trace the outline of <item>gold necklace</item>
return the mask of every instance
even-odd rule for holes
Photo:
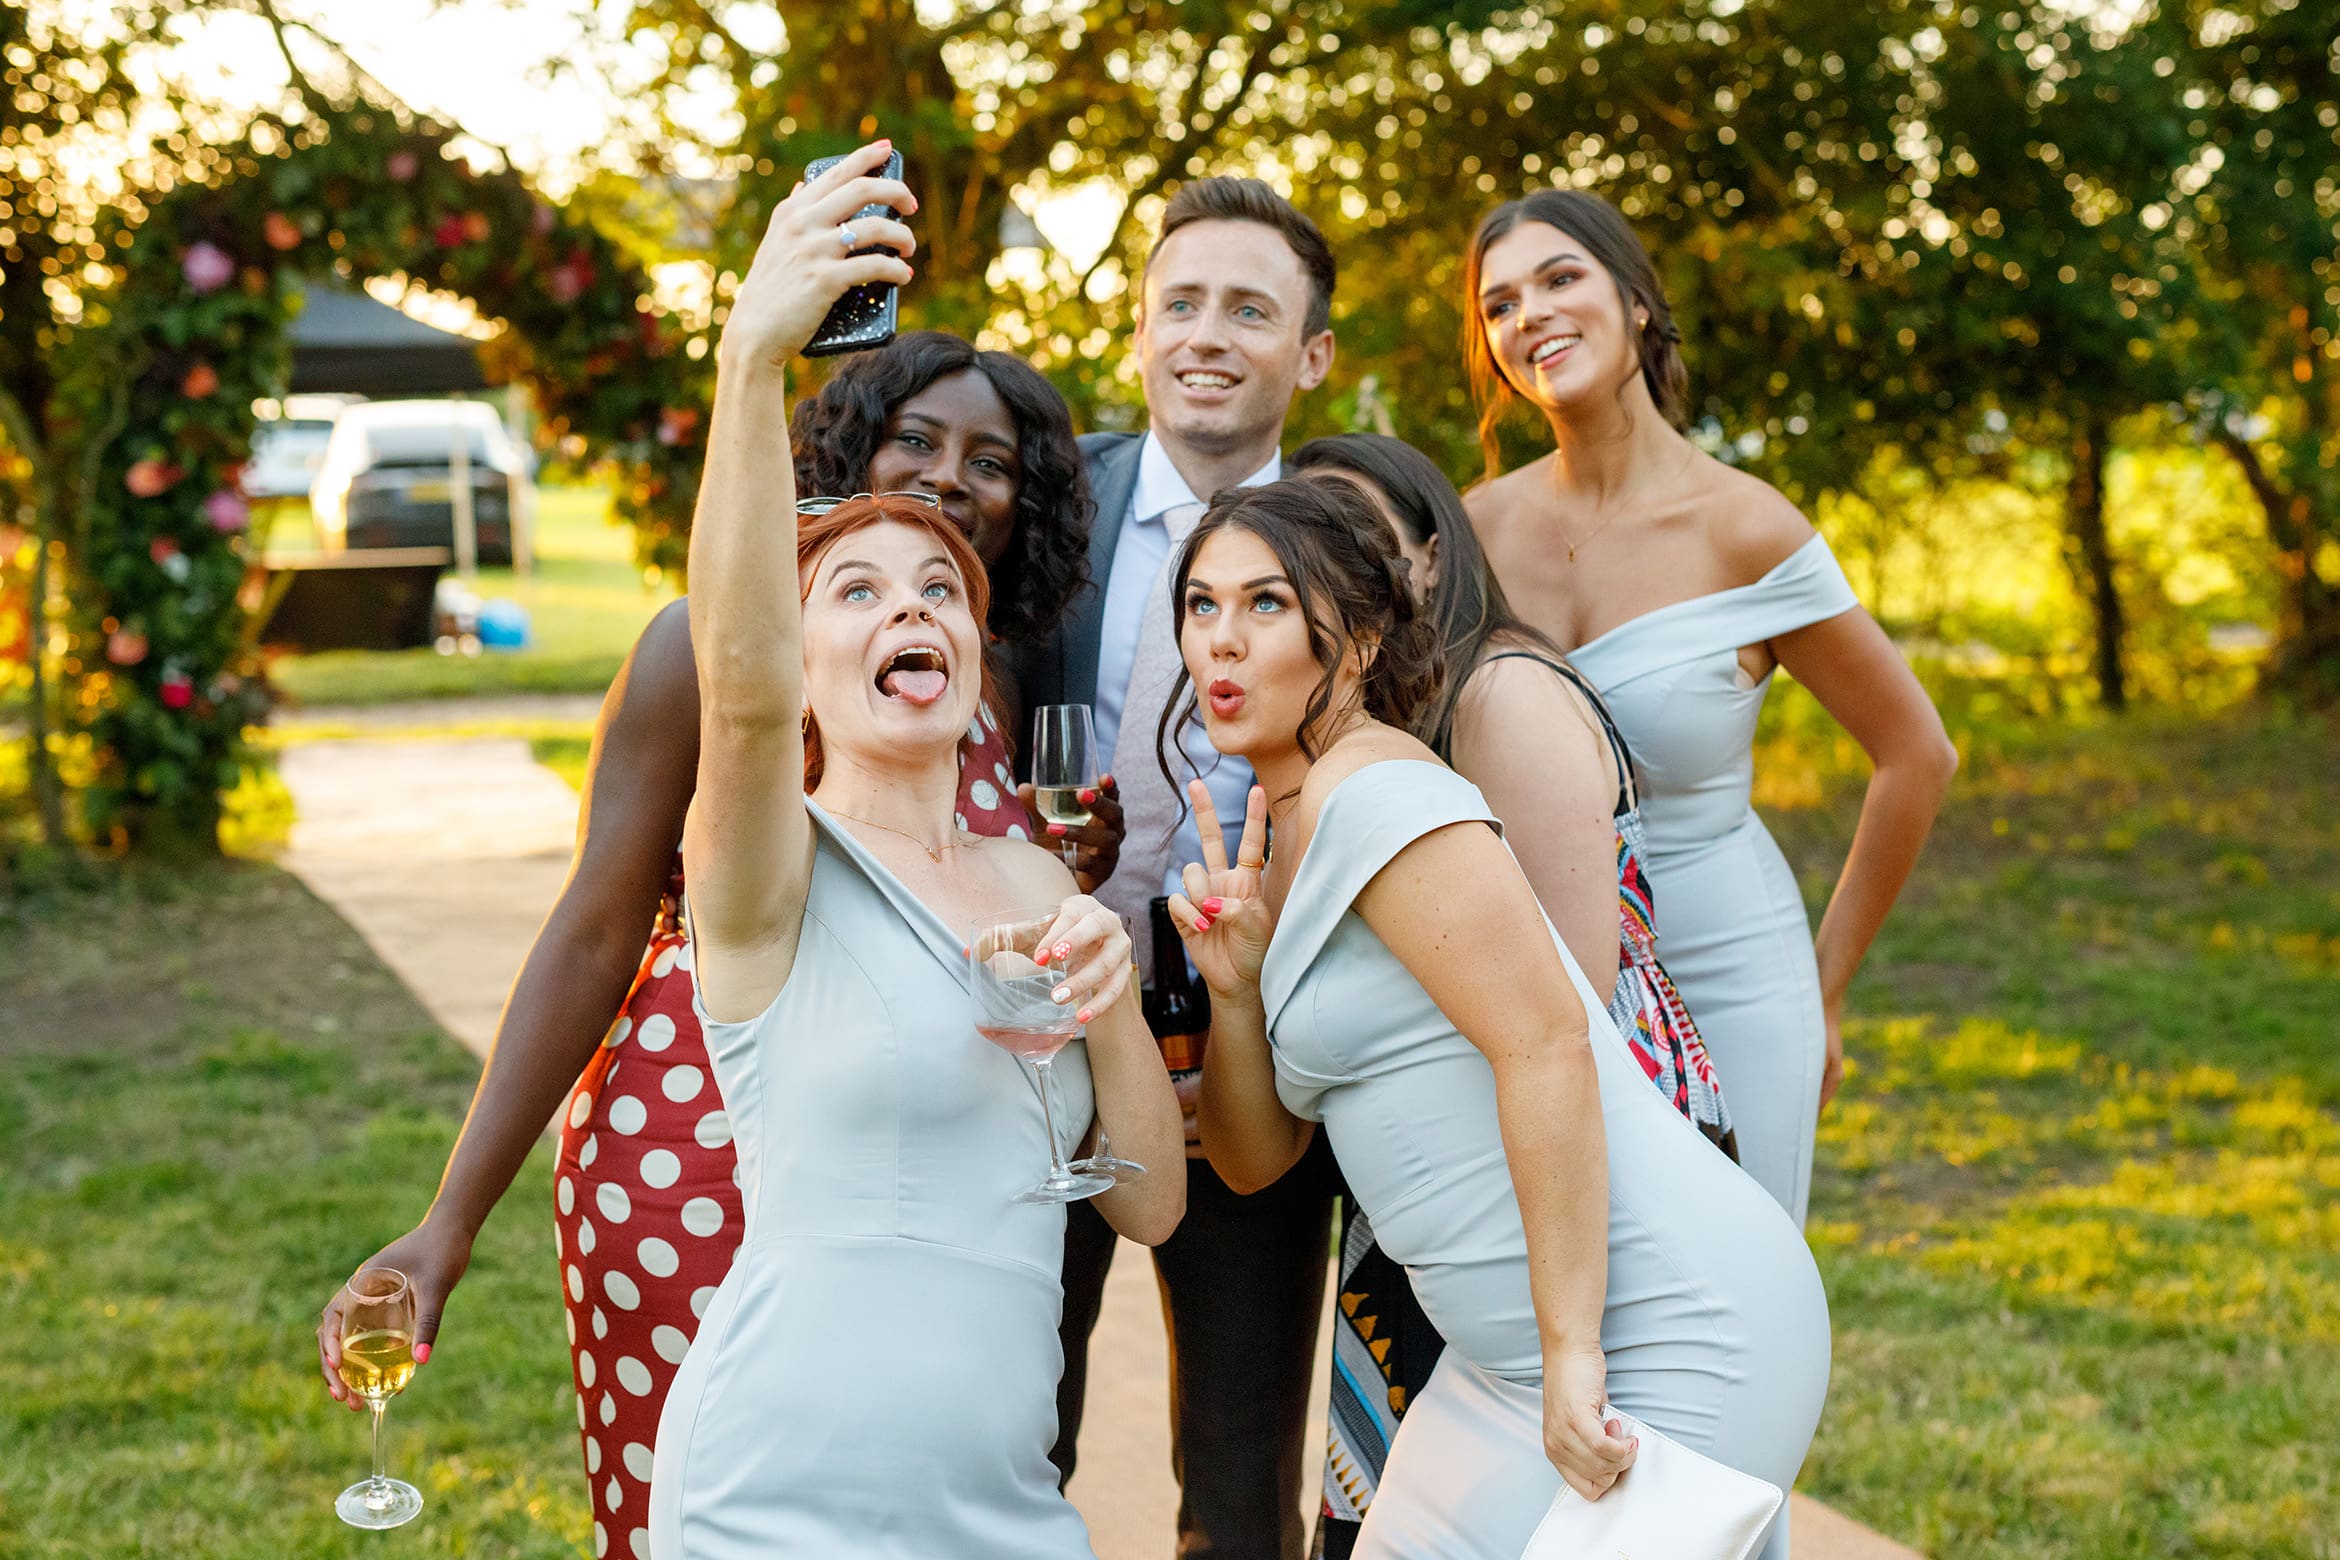
[[[958,848],[960,842],[955,839],[948,841],[939,849],[928,848],[917,836],[877,821],[843,813],[832,807],[827,809],[833,816],[877,828],[909,840],[926,854],[930,861],[939,865],[943,851]]]
[[[1612,513],[1579,541],[1570,541],[1563,527],[1563,539],[1567,544],[1567,559],[1572,563],[1576,560],[1579,547],[1592,541],[1616,519],[1618,514],[1622,512],[1621,508]]]

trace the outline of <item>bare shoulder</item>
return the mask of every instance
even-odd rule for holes
[[[1576,712],[1591,721],[1593,713],[1582,692],[1545,659],[1546,651],[1532,650],[1530,654],[1504,654],[1509,649],[1531,650],[1529,646],[1508,646],[1497,643],[1468,675],[1456,706],[1458,739],[1465,725],[1492,722],[1514,730],[1532,729],[1519,723],[1547,720],[1564,712]]]
[[[1734,583],[1752,583],[1771,571],[1817,534],[1809,519],[1778,489],[1754,475],[1724,465],[1713,461],[1711,501],[1708,508],[1710,534]]]
[[[1462,497],[1466,513],[1483,537],[1490,532],[1499,533],[1514,524],[1531,506],[1530,499],[1537,493],[1550,491],[1549,468],[1553,457],[1548,454],[1511,471],[1472,486]]]
[[[1557,783],[1580,762],[1607,773],[1607,738],[1599,713],[1583,691],[1546,661],[1536,656],[1490,654],[1472,671],[1457,702],[1451,747],[1454,767],[1474,783],[1487,783],[1499,775],[1516,777],[1532,771],[1544,783]]]

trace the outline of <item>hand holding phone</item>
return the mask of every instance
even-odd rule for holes
[[[900,181],[882,177],[884,169],[899,165],[888,144],[880,141],[856,150],[812,176],[776,208],[748,271],[731,300],[719,351],[727,363],[778,368],[804,350],[825,327],[838,302],[858,289],[882,287],[888,295],[881,332],[862,322],[852,346],[879,346],[892,335],[891,290],[909,279],[916,238],[902,218],[918,209],[915,197]]]
[[[839,299],[803,350],[805,356],[823,356],[877,348],[888,344],[896,335],[898,319],[898,290],[894,284],[879,282],[855,287]],[[869,219],[895,216],[892,207],[874,202],[856,212],[853,219],[840,227],[840,243],[847,229],[860,234],[859,224]],[[891,152],[877,177],[899,182],[904,162],[898,150]],[[843,158],[823,158],[806,165],[806,179],[809,183],[840,163]],[[893,252],[880,245],[871,245],[850,251],[857,256]]]

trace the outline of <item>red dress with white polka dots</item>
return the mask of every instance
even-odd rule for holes
[[[555,1190],[557,1235],[585,1466],[591,1491],[594,1552],[648,1560],[648,1496],[656,1432],[663,1401],[706,1307],[732,1263],[743,1219],[730,1126],[718,1096],[693,1002],[692,953],[681,923],[682,876],[678,857],[640,971],[619,1017],[576,1086],[563,1121]],[[958,823],[975,834],[1026,838],[1028,820],[1017,800],[1004,739],[990,711],[983,712],[963,748]]]

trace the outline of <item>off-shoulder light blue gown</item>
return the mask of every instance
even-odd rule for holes
[[[657,1435],[650,1500],[650,1553],[670,1560],[1090,1560],[1084,1523],[1060,1493],[1048,1454],[1055,1437],[1064,1209],[1012,1200],[1046,1172],[1049,1145],[1031,1075],[973,1029],[962,937],[809,801],[818,837],[802,931],[790,979],[765,1013],[741,1023],[701,1019],[738,1153],[746,1235],[667,1396]],[[1056,1059],[1067,1133],[1078,1140],[1093,1108],[1084,1050],[1077,1042]]]
[[[1355,1553],[1373,1560],[1516,1560],[1560,1486],[1542,1445],[1542,1349],[1530,1290],[1527,1239],[1501,1136],[1492,1067],[1351,907],[1361,889],[1411,842],[1448,824],[1495,821],[1478,789],[1438,763],[1393,759],[1348,776],[1324,803],[1261,973],[1279,1096],[1294,1114],[1323,1124],[1348,1185],[1388,1254],[1405,1266],[1419,1300],[1449,1348],[1403,1420]],[[1785,1488],[1793,1483],[1826,1396],[1830,1322],[1818,1274],[1799,1232],[1765,1191],[1721,1154],[1652,1088],[1547,919],[1527,932],[1549,937],[1585,1009],[1597,1071],[1609,1170],[1608,1284],[1601,1330],[1611,1401],[1679,1442]],[[1767,1540],[1764,1560],[1786,1560],[1784,1517]]]
[[[1658,952],[1701,1030],[1736,1124],[1741,1163],[1801,1225],[1806,1211],[1827,1036],[1811,928],[1795,876],[1751,805],[1753,736],[1772,677],[1749,683],[1738,664],[1738,650],[1849,611],[1859,604],[1824,539],[1816,535],[1755,583],[1671,604],[1630,620],[1570,652],[1569,661],[1599,689],[1636,760],[1652,887],[1662,933]]]

